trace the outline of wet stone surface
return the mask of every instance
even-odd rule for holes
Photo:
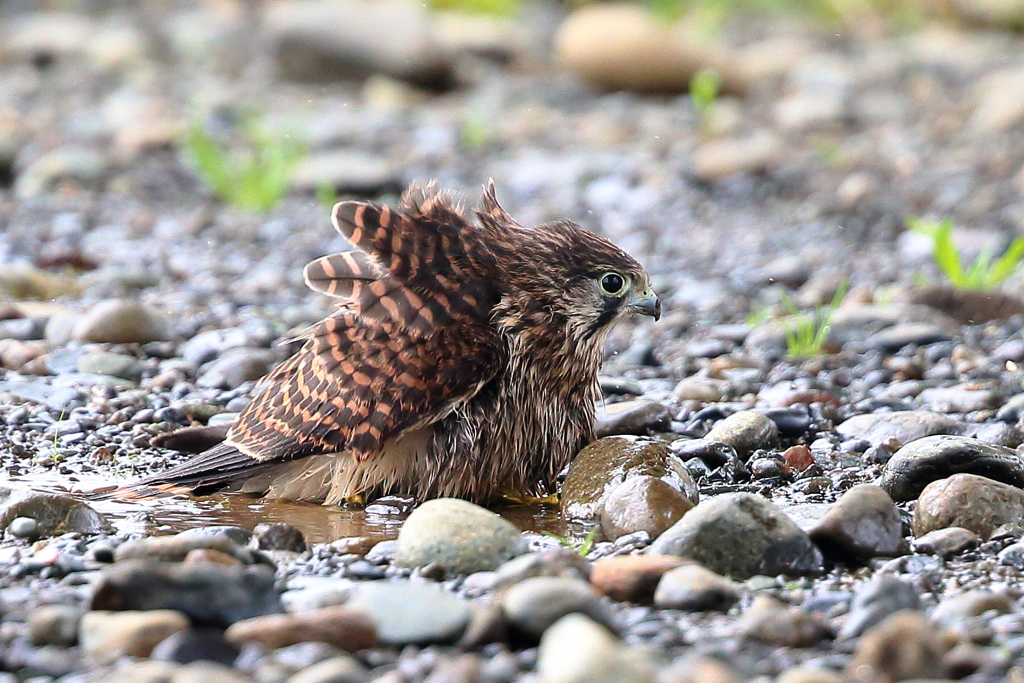
[[[826,683],[910,680],[1019,681],[1024,675],[1024,450],[1024,277],[1016,270],[992,291],[956,289],[936,262],[926,227],[949,216],[962,265],[995,261],[1024,229],[1024,49],[1015,2],[830,3],[859,13],[824,22],[782,2],[697,32],[637,5],[538,2],[504,17],[470,16],[401,2],[164,3],[143,9],[130,4],[18,0],[0,8],[0,683],[689,683]],[[170,466],[221,441],[266,374],[288,357],[304,330],[336,308],[301,282],[304,263],[348,246],[331,228],[328,203],[357,196],[394,206],[403,187],[434,178],[474,203],[489,176],[503,206],[526,227],[568,218],[620,245],[645,266],[663,305],[662,320],[626,318],[608,336],[595,405],[599,438],[558,479],[560,497],[538,502],[417,501],[404,494],[328,508],[221,492],[137,500],[91,494]],[[279,203],[262,213],[214,197],[183,134],[198,125],[242,155],[251,125],[302,150]],[[794,326],[823,317],[841,287],[847,290],[812,351],[794,349]],[[706,102],[688,93],[693,78],[718,74],[719,91]]]

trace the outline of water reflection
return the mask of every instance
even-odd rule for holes
[[[343,537],[366,536],[380,540],[395,538],[406,514],[367,511],[357,506],[323,506],[315,504],[265,500],[240,494],[215,494],[201,497],[179,495],[139,500],[114,499],[89,501],[90,505],[107,516],[118,530],[125,533],[168,534],[191,528],[214,525],[231,525],[251,529],[258,524],[266,522],[286,522],[299,528],[310,543],[329,542]],[[523,530],[551,533],[580,542],[589,530],[585,526],[562,520],[556,506],[539,504],[509,504],[491,508]],[[65,493],[81,497],[109,485],[109,480],[97,476],[94,480],[84,477],[71,478],[48,474],[12,478],[6,486]],[[373,510],[387,510],[389,506],[374,506]]]

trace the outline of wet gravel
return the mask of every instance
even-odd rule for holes
[[[1024,330],[1019,273],[994,296],[944,290],[923,236],[902,229],[907,215],[955,218],[955,240],[966,257],[1006,246],[1024,227],[1020,195],[1024,109],[998,95],[1019,83],[1024,47],[1017,34],[953,22],[909,31],[836,34],[785,20],[726,26],[720,38],[736,56],[710,125],[684,95],[602,94],[549,64],[550,50],[540,38],[513,48],[492,24],[473,25],[478,45],[458,48],[450,63],[419,53],[400,71],[382,54],[366,54],[371,78],[311,86],[270,78],[276,54],[257,44],[249,70],[202,48],[230,38],[245,18],[212,21],[214,9],[178,6],[164,35],[123,10],[35,16],[4,10],[0,46],[0,651],[0,681],[495,682],[758,680],[803,681],[942,679],[989,681],[1020,678],[1024,659],[1024,402],[1021,397]],[[662,321],[624,323],[609,342],[596,444],[567,471],[561,505],[499,506],[504,519],[462,502],[384,498],[361,510],[282,505],[232,496],[130,503],[92,501],[88,493],[179,462],[192,442],[181,427],[227,424],[248,402],[256,380],[290,353],[293,335],[331,310],[300,281],[304,263],[343,246],[314,194],[319,187],[394,203],[401,186],[431,178],[474,199],[486,178],[494,176],[502,204],[524,225],[570,217],[618,242],[648,266],[666,308]],[[240,118],[256,102],[272,130],[300,138],[310,154],[294,191],[265,215],[249,213],[213,201],[176,139],[195,107],[217,135],[237,140]],[[822,356],[788,357],[783,292],[804,309],[829,304],[844,278],[851,289],[834,315]],[[304,35],[298,4],[268,18],[259,36]],[[453,90],[419,90],[456,75],[463,83]],[[513,35],[547,34],[524,20]]]

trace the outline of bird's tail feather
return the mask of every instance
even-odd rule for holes
[[[261,462],[244,453],[232,444],[225,442],[213,447],[180,464],[163,471],[147,476],[128,486],[96,494],[89,498],[93,500],[134,500],[163,495],[190,493],[196,489],[226,484],[241,479],[245,479],[273,464]]]

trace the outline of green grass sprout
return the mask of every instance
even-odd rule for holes
[[[578,548],[572,541],[565,537],[546,531],[542,532],[542,534],[555,540],[560,544],[565,547],[575,551],[582,557],[588,555],[592,549],[598,528],[595,525],[588,533]]]
[[[521,0],[428,0],[427,6],[434,10],[450,11],[459,13],[503,17],[512,16],[519,12],[522,4]]]
[[[953,240],[952,233],[954,226],[952,219],[948,217],[938,222],[926,220],[911,216],[906,219],[907,229],[929,236],[932,240],[932,255],[937,266],[952,286],[960,290],[990,291],[998,288],[1019,268],[1024,257],[1024,237],[1018,237],[1013,240],[1002,256],[995,260],[991,251],[982,251],[971,264],[965,267]]]
[[[701,129],[707,131],[710,127],[716,102],[718,97],[721,81],[719,74],[714,69],[701,69],[690,79],[689,90],[690,98],[699,119]]]
[[[848,282],[844,279],[838,287],[830,304],[826,307],[818,306],[814,312],[810,314],[799,311],[796,305],[786,293],[782,293],[782,304],[793,317],[786,331],[787,355],[792,358],[807,358],[821,356],[831,328],[832,318],[842,302],[848,287]]]
[[[202,124],[193,123],[185,138],[184,144],[203,178],[218,199],[242,209],[263,213],[274,207],[287,193],[296,164],[305,156],[304,148],[286,137],[278,138],[269,134],[262,125],[251,119],[243,125],[245,149],[234,151],[217,143]]]

